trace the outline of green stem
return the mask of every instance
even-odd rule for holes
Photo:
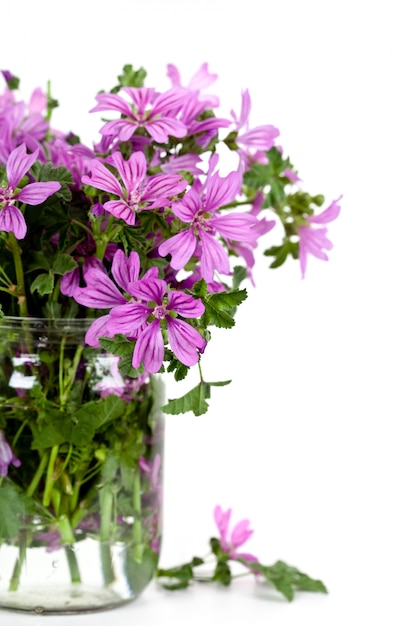
[[[136,514],[133,526],[133,552],[134,558],[138,561],[142,561],[143,551],[143,545],[141,512],[141,483],[139,470],[135,471],[133,486],[133,508]]]
[[[13,232],[9,232],[8,240],[13,257],[16,275],[16,290],[18,297],[19,316],[23,317],[28,317],[27,301],[24,282],[24,275],[20,248],[17,240]]]
[[[27,496],[31,497],[35,491],[39,483],[48,462],[48,455],[44,454],[41,458],[39,465],[28,487],[26,492]]]
[[[12,445],[12,449],[14,449],[15,448],[21,433],[25,427],[28,423],[27,421],[24,421],[19,428],[13,440]]]
[[[10,578],[9,585],[9,591],[13,592],[17,591],[19,587],[21,574],[22,570],[26,557],[26,548],[27,532],[26,530],[22,530],[19,535],[19,554],[16,560],[11,579]]]
[[[78,345],[70,368],[68,368],[68,373],[66,378],[64,365],[65,359],[65,338],[63,338],[61,344],[60,356],[59,373],[60,397],[60,404],[61,408],[66,404],[76,377],[78,366],[82,356],[84,348],[82,344]]]
[[[60,446],[56,445],[51,448],[47,472],[45,488],[43,496],[43,506],[48,507],[51,501],[51,496],[52,490],[55,480],[54,471],[55,473],[55,464],[58,454],[59,447]]]
[[[100,552],[103,577],[106,585],[109,585],[113,583],[115,579],[115,575],[112,562],[110,541],[111,535],[111,524],[113,505],[113,497],[110,484],[105,484],[100,491],[100,509],[101,514],[100,537]]]
[[[66,545],[65,548],[68,566],[69,568],[71,580],[72,583],[81,583],[82,581],[76,556],[74,549],[72,545]]]
[[[63,544],[65,544],[66,555],[72,583],[81,583],[81,577],[75,552],[73,546],[75,539],[71,525],[67,515],[63,514],[57,520],[57,527],[61,536]]]

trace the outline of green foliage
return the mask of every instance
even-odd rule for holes
[[[281,246],[273,246],[268,249],[264,251],[264,255],[267,256],[274,257],[274,259],[269,266],[272,268],[276,268],[282,265],[286,261],[288,254],[292,254],[293,258],[298,258],[298,242],[293,242],[286,238]]]
[[[38,292],[42,296],[52,293],[54,288],[54,279],[52,274],[48,273],[42,273],[37,276],[33,281],[30,286],[30,293]]]
[[[289,158],[284,159],[281,152],[277,148],[273,147],[266,153],[268,158],[268,164],[253,163],[249,171],[244,174],[244,182],[251,190],[255,191],[266,188],[268,190],[265,195],[264,207],[271,207],[276,208],[284,205],[286,197],[285,187],[289,181],[283,174],[285,169],[291,166]]]
[[[121,88],[126,86],[135,87],[139,88],[144,86],[144,81],[147,75],[147,73],[143,67],[141,67],[137,70],[134,70],[132,64],[126,64],[123,67],[122,75],[121,73],[118,77],[118,85],[117,85],[111,89],[111,93],[117,93]]]
[[[119,370],[123,375],[135,378],[143,371],[143,368],[133,368],[132,364],[132,360],[135,342],[120,334],[116,334],[114,338],[103,337],[99,339],[101,347],[110,353],[122,358],[118,365]]]
[[[208,295],[203,299],[205,307],[205,312],[201,319],[202,323],[206,326],[213,325],[220,328],[231,328],[235,325],[234,317],[237,308],[247,297],[247,292],[245,288],[241,290],[233,290],[226,292],[219,292]]]
[[[272,566],[264,566],[259,563],[250,561],[240,558],[239,560],[253,572],[262,575],[268,583],[269,583],[278,591],[284,595],[287,600],[292,601],[297,590],[327,593],[327,590],[322,581],[312,578],[295,567],[291,566],[280,560],[276,561]]]
[[[169,399],[167,404],[162,407],[163,411],[168,414],[179,414],[191,411],[197,416],[201,415],[207,412],[208,408],[208,403],[205,401],[210,398],[212,386],[224,386],[230,384],[230,379],[229,381],[215,382],[201,382],[182,397],[175,399]]]
[[[195,556],[191,561],[180,566],[166,569],[157,569],[157,576],[160,581],[161,586],[171,591],[187,588],[194,579],[194,568],[204,564],[204,559]]]
[[[0,486],[0,539],[11,539],[17,537],[21,526],[20,517],[34,512],[34,506],[32,500],[23,494],[11,481],[5,478]]]
[[[61,184],[61,188],[54,195],[54,201],[58,200],[65,203],[71,202],[72,198],[72,193],[69,188],[74,182],[71,174],[65,167],[61,166],[54,168],[51,163],[43,163],[36,161],[31,168],[36,181],[41,182],[57,181]]]

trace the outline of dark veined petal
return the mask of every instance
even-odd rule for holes
[[[121,199],[121,200],[108,201],[103,204],[104,209],[119,219],[121,219],[131,226],[135,225],[136,217],[136,213],[125,201]]]
[[[164,344],[159,320],[154,320],[151,324],[147,324],[146,328],[140,333],[136,342],[133,355],[132,362],[133,367],[138,368],[142,361],[146,371],[150,373],[155,373],[159,371],[163,362],[164,352]]]
[[[147,165],[144,154],[140,152],[134,152],[126,162],[119,151],[112,154],[112,161],[119,172],[128,192],[133,191],[138,187],[139,183],[143,181],[146,175]]]
[[[162,117],[145,123],[146,129],[156,142],[163,143],[168,142],[170,134],[171,135],[178,138],[184,137],[187,133],[187,127],[181,122],[173,118],[166,117]]]
[[[202,252],[201,253],[201,272],[202,278],[208,282],[212,281],[215,270],[222,274],[228,275],[230,272],[230,265],[229,258],[226,251],[220,243],[215,238],[215,237],[199,228],[199,232]]]
[[[16,196],[20,201],[31,206],[40,204],[61,188],[61,184],[56,181],[51,181],[49,182],[40,182],[30,183],[23,188]]]
[[[138,253],[133,250],[127,258],[124,253],[120,248],[114,254],[112,265],[112,274],[116,282],[124,291],[128,291],[128,284],[133,281],[137,281],[139,277],[140,267],[140,259]]]
[[[39,151],[37,150],[31,154],[27,154],[25,144],[22,144],[12,150],[7,160],[6,167],[6,172],[9,186],[13,189],[17,187],[20,181],[36,160]]]
[[[0,231],[9,232],[13,232],[17,239],[22,239],[25,237],[27,230],[27,226],[23,215],[21,211],[16,206],[12,205],[6,205],[3,209],[0,208]]]
[[[199,359],[199,352],[203,352],[207,343],[198,332],[192,326],[180,319],[167,316],[166,319],[168,330],[168,340],[172,350],[177,358],[184,364],[188,366],[195,365]]]
[[[193,298],[192,296],[181,291],[175,291],[173,290],[168,293],[168,304],[167,309],[175,311],[180,315],[187,318],[193,318],[200,317],[205,312],[205,307],[201,300]]]
[[[103,271],[95,268],[91,268],[86,272],[84,278],[88,286],[78,288],[74,293],[73,297],[78,303],[88,307],[106,309],[126,302],[126,298],[122,295],[113,282]]]
[[[169,254],[171,255],[170,265],[177,270],[183,269],[192,256],[196,248],[197,243],[197,239],[194,233],[190,228],[175,235],[160,245],[158,249],[159,254],[163,257]]]
[[[136,298],[145,302],[152,301],[160,305],[162,303],[162,299],[166,292],[167,284],[164,280],[154,277],[156,278],[149,278],[135,281],[128,284],[128,290],[130,294]]]

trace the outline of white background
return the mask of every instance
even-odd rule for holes
[[[341,216],[328,229],[334,248],[327,263],[311,259],[303,282],[297,261],[272,271],[261,254],[255,274],[256,286],[240,309],[234,330],[215,333],[202,363],[206,380],[233,379],[232,385],[215,390],[206,416],[167,416],[164,541],[161,565],[170,567],[206,551],[208,538],[216,532],[211,513],[216,504],[233,508],[234,521],[249,516],[255,531],[246,548],[268,564],[279,558],[324,581],[330,594],[299,594],[291,605],[247,579],[236,580],[230,589],[201,587],[171,595],[152,585],[138,601],[115,612],[77,617],[52,618],[56,624],[109,624],[119,619],[127,624],[262,624],[334,626],[380,624],[416,625],[416,463],[414,425],[416,417],[415,249],[416,229],[416,22],[412,0],[204,0],[91,0],[66,2],[21,0],[1,3],[0,67],[20,76],[23,95],[51,80],[53,93],[61,104],[53,119],[56,128],[79,133],[86,144],[98,137],[100,114],[87,114],[99,89],[110,89],[125,63],[148,69],[147,85],[167,89],[166,63],[178,65],[185,83],[205,60],[219,77],[211,92],[220,94],[222,114],[239,109],[241,89],[249,88],[252,99],[251,124],[273,124],[281,128],[280,142],[293,161],[308,192],[324,194],[329,202],[343,193]],[[44,624],[43,618],[2,613],[0,624]],[[179,387],[167,379],[167,397],[179,395]]]

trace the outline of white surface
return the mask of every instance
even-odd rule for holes
[[[101,116],[88,114],[98,90],[110,88],[126,62],[148,69],[148,84],[167,88],[166,63],[176,63],[186,81],[204,60],[220,76],[212,91],[220,95],[224,113],[239,108],[241,89],[248,87],[252,97],[252,124],[272,123],[280,127],[282,144],[298,169],[308,191],[324,193],[328,202],[343,193],[342,214],[328,229],[335,246],[328,263],[309,261],[306,279],[301,281],[297,262],[270,272],[262,256],[255,274],[257,286],[239,312],[235,330],[219,332],[209,346],[202,365],[206,380],[233,379],[232,385],[214,390],[208,415],[167,418],[165,524],[162,565],[171,566],[205,552],[208,538],[215,533],[212,511],[216,503],[234,508],[234,519],[250,517],[255,533],[246,547],[266,562],[281,558],[327,583],[330,595],[300,594],[291,605],[270,593],[266,598],[249,579],[236,581],[230,590],[202,587],[171,595],[152,586],[139,601],[113,612],[77,617],[46,618],[0,613],[0,623],[8,626],[45,624],[147,624],[261,624],[337,626],[379,624],[416,625],[416,463],[414,427],[416,416],[415,382],[416,366],[415,236],[416,230],[416,20],[412,13],[414,1],[246,0],[75,1],[70,3],[28,0],[1,4],[0,65],[19,76],[25,93],[50,79],[60,106],[53,118],[57,127],[78,132],[84,141],[96,138]],[[168,397],[180,393],[168,380]]]

